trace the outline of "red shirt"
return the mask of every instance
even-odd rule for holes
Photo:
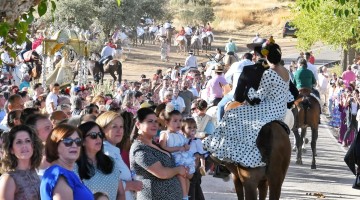
[[[107,45],[108,46],[112,48],[116,49],[116,45],[112,43],[108,42]]]
[[[314,56],[311,55],[309,59],[309,61],[312,65],[313,64],[315,63],[315,59]]]

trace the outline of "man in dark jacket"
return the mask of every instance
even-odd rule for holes
[[[266,41],[265,39],[259,38],[252,43],[248,44],[247,43],[247,47],[254,50],[254,54],[255,64],[251,65],[245,66],[239,78],[234,97],[235,100],[241,103],[247,101],[251,105],[260,104],[260,99],[255,98],[251,101],[247,95],[250,88],[258,89],[262,76],[265,70],[269,69],[269,66],[266,61],[265,56],[263,56],[261,52],[262,46]],[[294,84],[290,80],[290,91],[296,100],[299,93]],[[293,102],[288,103],[288,108],[292,108]]]

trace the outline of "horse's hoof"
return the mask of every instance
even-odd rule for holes
[[[297,159],[296,164],[301,165],[303,165],[302,161],[298,160]]]
[[[316,165],[311,165],[311,169],[316,169]]]

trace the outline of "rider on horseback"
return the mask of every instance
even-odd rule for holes
[[[294,73],[294,83],[299,91],[302,91],[310,93],[313,86],[314,85],[316,84],[316,80],[311,70],[307,69],[307,63],[305,59],[301,58],[298,61],[298,66],[299,66],[298,70]]]
[[[235,55],[235,54],[237,50],[237,48],[235,44],[232,39],[231,37],[229,40],[229,41],[225,46],[225,51],[226,51],[228,55]]]
[[[101,72],[104,73],[104,68],[103,66],[109,62],[111,60],[112,60],[115,55],[115,53],[116,45],[113,44],[111,39],[109,39],[109,42],[105,44],[105,48],[104,46],[101,52],[101,57],[99,61],[98,61],[100,68]]]

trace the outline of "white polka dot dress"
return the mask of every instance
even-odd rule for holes
[[[287,109],[287,102],[290,102],[294,100],[289,90],[289,82],[284,81],[274,70],[270,69],[264,72],[258,90],[250,89],[248,95],[250,99],[257,98],[261,99],[260,104],[254,106],[248,105],[241,106],[226,112],[222,120],[216,129],[214,133],[203,140],[203,144],[205,149],[212,153],[212,155],[222,160],[226,158],[242,165],[243,166],[253,168],[263,166],[266,164],[261,161],[261,155],[256,145],[256,140],[260,130],[265,124],[274,120],[283,120]]]

